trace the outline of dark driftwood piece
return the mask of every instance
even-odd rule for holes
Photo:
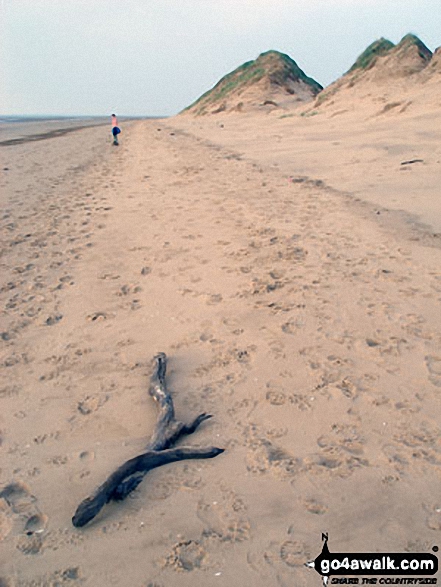
[[[401,165],[408,165],[416,163],[422,163],[425,161],[421,159],[411,159],[413,160],[409,160],[401,162]]]
[[[123,500],[137,487],[147,473],[154,468],[170,463],[187,459],[212,458],[222,453],[224,449],[213,447],[202,448],[190,447],[170,448],[181,436],[193,433],[203,421],[212,417],[206,413],[200,414],[191,424],[187,425],[175,419],[172,397],[165,386],[166,363],[167,359],[165,353],[160,353],[155,357],[156,368],[150,383],[149,394],[159,403],[159,412],[154,432],[146,452],[127,461],[121,466],[101,485],[96,489],[92,495],[80,503],[72,519],[73,526],[82,527],[90,521],[98,514],[105,504],[112,500]]]

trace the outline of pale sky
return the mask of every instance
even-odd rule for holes
[[[441,0],[0,0],[0,114],[81,115],[107,115],[114,111],[121,115],[172,115],[181,110],[210,88],[224,75],[246,61],[254,59],[262,52],[273,49],[289,54],[307,74],[326,86],[346,72],[360,53],[373,41],[383,36],[396,43],[408,32],[416,33],[432,51],[441,45]]]

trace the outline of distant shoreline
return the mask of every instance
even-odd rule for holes
[[[38,122],[55,121],[78,120],[86,120],[103,118],[107,117],[93,116],[56,116],[20,115],[0,115],[0,124],[6,123],[8,124],[15,123]]]
[[[28,142],[34,142],[62,136],[68,133],[86,128],[109,125],[110,129],[110,117],[105,116],[99,117],[79,117],[68,116],[64,117],[34,117],[4,116],[0,116],[0,147],[5,147],[12,146]],[[122,116],[118,118],[122,124],[132,121],[146,119],[155,117],[126,117]]]
[[[26,136],[9,139],[0,142],[0,147],[11,146],[20,144],[28,142],[34,142],[57,137],[62,136],[68,133],[73,132],[87,128],[91,128],[97,126],[102,126],[107,123],[103,122],[89,125],[84,125],[73,127],[56,129],[46,132],[28,135]]]

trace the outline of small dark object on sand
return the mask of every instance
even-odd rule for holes
[[[410,160],[401,162],[401,165],[408,165],[416,163],[422,163],[425,161],[421,159],[412,159],[414,160]]]
[[[147,472],[155,468],[169,463],[187,459],[212,458],[222,453],[224,449],[213,447],[202,448],[190,447],[170,448],[181,436],[193,433],[203,421],[212,417],[202,412],[191,424],[187,425],[175,419],[173,403],[171,396],[165,386],[166,363],[167,359],[165,353],[160,353],[155,356],[156,368],[150,383],[149,394],[159,403],[159,413],[154,432],[146,452],[125,462],[101,485],[96,489],[92,495],[81,502],[72,518],[72,522],[75,527],[83,527],[97,515],[106,503],[112,500],[119,501],[123,500],[140,484]]]

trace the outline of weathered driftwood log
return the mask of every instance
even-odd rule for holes
[[[131,459],[118,468],[102,485],[97,488],[93,495],[85,499],[78,507],[72,519],[73,526],[82,527],[94,518],[106,503],[115,498],[114,493],[122,481],[135,473],[140,472],[144,475],[152,469],[169,463],[186,459],[207,458],[212,458],[223,452],[223,449],[214,447],[202,448],[193,447],[189,448],[181,448],[167,449],[163,451],[149,451]],[[126,492],[122,498],[126,497],[129,492]],[[138,485],[141,479],[137,477]],[[119,495],[117,499],[122,499]]]
[[[92,495],[81,502],[72,519],[73,526],[82,527],[90,521],[98,514],[105,504],[112,500],[123,500],[137,487],[147,473],[154,468],[173,462],[189,459],[212,458],[222,453],[224,449],[213,447],[202,448],[192,447],[170,448],[181,436],[193,433],[203,421],[212,417],[206,413],[200,414],[191,424],[187,425],[175,419],[173,401],[165,385],[166,365],[167,359],[165,353],[160,353],[155,357],[156,367],[150,385],[149,393],[157,402],[159,406],[159,412],[154,432],[146,452],[127,461],[121,466],[101,485],[96,489]]]

